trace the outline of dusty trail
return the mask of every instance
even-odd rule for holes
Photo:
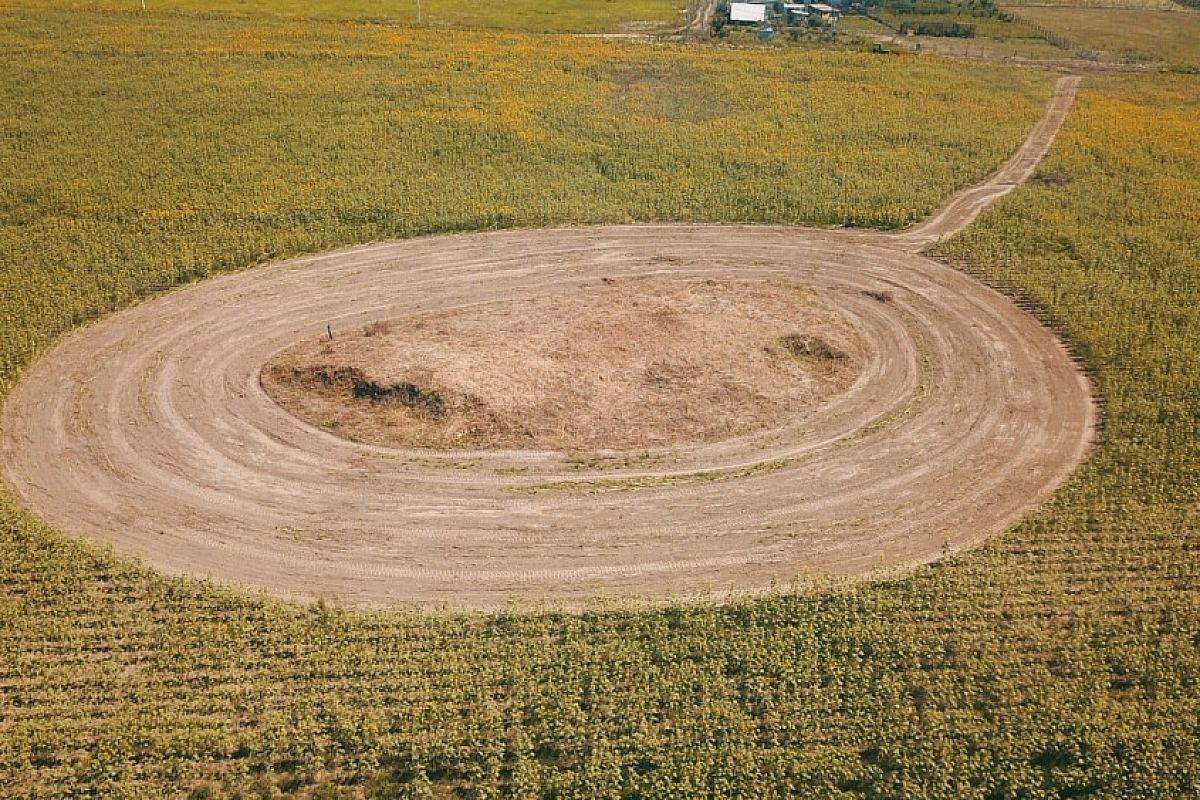
[[[959,192],[931,216],[919,224],[894,236],[892,240],[911,250],[920,250],[943,238],[948,238],[969,225],[990,205],[1029,179],[1050,148],[1074,102],[1081,79],[1077,76],[1068,76],[1059,79],[1046,111],[1019,149],[1001,168],[982,183]]]
[[[1068,111],[1075,83],[1065,78],[1043,120],[1017,155],[989,181],[955,196],[931,221],[896,235],[767,227],[657,225],[471,234],[376,244],[291,260],[208,281],[122,312],[63,339],[15,388],[4,411],[0,451],[7,480],[22,499],[56,526],[138,556],[166,572],[198,574],[297,598],[336,597],[346,603],[494,608],[516,599],[574,606],[604,595],[648,600],[753,591],[821,575],[853,575],[927,562],[1003,529],[1047,497],[1085,457],[1093,434],[1094,412],[1088,386],[1057,339],[1011,301],[962,273],[912,252],[970,223],[984,206],[1029,176]],[[271,401],[258,385],[261,364],[299,339],[379,320],[518,298],[586,291],[603,277],[637,276],[669,279],[789,279],[803,282],[854,325],[871,353],[857,383],[804,416],[739,438],[628,454],[591,454],[582,459],[553,451],[429,451],[356,445],[304,424]],[[889,291],[886,302],[863,293]]]

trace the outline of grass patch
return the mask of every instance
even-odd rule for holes
[[[1187,70],[1200,70],[1200,14],[1175,11],[1134,10],[1121,8],[1077,8],[1028,7],[1018,10],[1021,17],[1042,26],[1065,39],[1074,46],[1094,53],[1102,59],[1133,63],[1161,63]]]
[[[433,28],[449,27],[506,30],[533,33],[570,33],[660,30],[680,27],[685,20],[681,4],[667,0],[511,0],[482,0],[471,4],[449,0],[420,0],[421,17],[418,24],[417,0],[326,0],[318,4],[303,0],[146,0],[149,17],[200,16],[256,17],[260,18],[330,20],[339,19],[421,25]],[[4,7],[28,10],[86,12],[90,11],[128,12],[138,7],[137,0],[6,0]]]

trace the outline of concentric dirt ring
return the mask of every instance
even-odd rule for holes
[[[635,227],[457,236],[377,245],[282,263],[198,285],[124,312],[68,338],[27,376],[10,399],[3,443],[9,478],[26,501],[58,525],[144,556],[160,569],[205,574],[286,594],[338,596],[348,601],[405,600],[486,607],[517,598],[571,602],[606,594],[658,597],[764,586],[818,573],[850,574],[931,559],[1005,526],[1058,485],[1084,454],[1092,412],[1088,391],[1059,342],[1007,299],[941,264],[843,235],[765,228]],[[492,300],[580,290],[600,278],[648,274],[694,280],[713,276],[801,280],[854,321],[872,353],[860,381],[812,416],[740,439],[652,453],[632,467],[582,470],[560,453],[403,451],[350,443],[308,426],[278,408],[258,387],[258,369],[276,351],[318,331]],[[881,303],[862,291],[887,290],[893,299]]]
[[[1056,338],[1006,298],[953,269],[903,250],[917,238],[759,227],[637,226],[462,235],[380,244],[297,259],[201,283],[117,314],[68,337],[31,369],[6,403],[0,451],[8,479],[20,496],[55,525],[139,556],[164,571],[198,574],[295,597],[333,596],[350,603],[409,602],[483,608],[519,599],[573,605],[604,595],[648,599],[758,590],[822,574],[849,575],[929,561],[1001,530],[1050,494],[1085,457],[1095,423],[1089,388]],[[583,462],[555,452],[401,450],[347,442],[303,423],[277,407],[259,387],[259,369],[272,355],[303,337],[389,318],[559,292],[582,291],[601,278],[651,274],[671,279],[786,279],[806,284],[856,325],[872,353],[857,384],[812,414],[739,439]],[[891,293],[886,303],[864,294],[865,289]]]

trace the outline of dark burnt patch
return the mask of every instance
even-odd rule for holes
[[[437,416],[445,415],[447,404],[442,394],[435,389],[427,389],[409,382],[400,382],[389,384],[381,384],[370,379],[360,370],[354,367],[314,366],[275,370],[274,378],[280,382],[302,387],[319,387],[327,389],[343,389],[349,392],[354,399],[378,403],[393,402]]]

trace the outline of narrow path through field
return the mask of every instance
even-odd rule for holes
[[[969,224],[984,207],[1028,177],[1068,112],[1077,81],[1066,78],[1025,146],[991,179],[956,196],[926,223],[897,234],[741,226],[651,225],[457,235],[369,245],[291,260],[200,283],[116,314],[69,336],[29,370],[5,405],[0,450],[5,476],[20,497],[53,524],[175,573],[190,573],[299,598],[334,597],[345,603],[493,608],[514,600],[577,605],[598,597],[658,599],[759,591],[824,575],[857,575],[927,562],[1005,528],[1047,497],[1083,460],[1093,435],[1094,413],[1089,387],[1056,337],[998,292],[914,251]],[[647,275],[676,279],[785,279],[804,283],[853,324],[869,347],[868,363],[855,385],[804,416],[736,439],[633,453],[566,454],[552,451],[430,451],[355,444],[304,424],[271,401],[258,384],[261,365],[298,339],[437,310],[587,291],[603,279]]]

